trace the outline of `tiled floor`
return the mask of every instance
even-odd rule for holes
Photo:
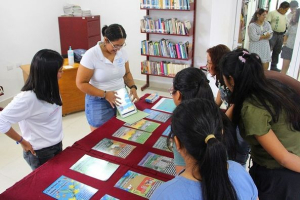
[[[0,134],[0,157],[1,155],[0,164],[0,193],[4,192],[8,188],[31,172],[31,169],[23,158],[22,155],[22,148],[4,134]],[[72,145],[76,141],[87,135],[90,131],[89,126],[86,120],[84,112],[77,112],[63,117],[63,127],[64,135],[63,144],[64,148]],[[169,96],[168,89],[171,85],[164,85],[163,87],[146,89],[145,91],[138,90],[138,94],[140,97],[147,93],[158,92],[159,95],[164,96]],[[18,125],[14,125],[15,130],[20,133]],[[138,88],[141,88],[141,83],[137,83]]]

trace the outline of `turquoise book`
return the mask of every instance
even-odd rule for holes
[[[42,192],[56,199],[61,200],[68,200],[72,199],[73,200],[77,199],[84,200],[89,200],[98,190],[94,188],[82,183],[72,179],[65,176],[61,176],[54,182]]]

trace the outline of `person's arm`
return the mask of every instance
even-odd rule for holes
[[[287,35],[284,35],[283,41],[283,45],[286,45],[288,37]]]
[[[21,136],[12,128],[10,128],[8,132],[5,133],[6,135],[20,144],[21,144],[21,145],[25,152],[29,151],[34,155],[36,155],[34,149],[33,151],[32,145]]]
[[[257,140],[268,153],[281,165],[286,168],[296,172],[300,173],[300,157],[287,151],[287,150],[278,139],[273,131],[274,130],[269,129],[271,130],[266,134],[261,136],[254,136]]]
[[[233,114],[233,112],[234,104],[231,104],[225,113],[227,117],[231,120],[232,120]]]
[[[80,64],[78,68],[76,79],[76,84],[79,89],[83,92],[90,95],[95,96],[101,97],[106,99],[114,109],[114,105],[116,105],[117,101],[116,92],[112,91],[105,91],[97,88],[90,84],[89,82],[92,77],[94,73],[94,70],[90,69],[87,68]]]
[[[130,71],[129,64],[128,60],[125,64],[125,75],[123,76],[124,82],[130,89],[131,87],[130,92],[130,96],[132,97],[132,101],[138,101],[139,99],[138,95],[137,94],[136,88],[131,86],[135,85],[132,75]]]
[[[215,100],[217,105],[220,107],[222,104],[221,96],[220,91],[219,89],[217,95],[217,96]]]

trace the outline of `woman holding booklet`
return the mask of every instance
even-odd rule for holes
[[[130,71],[127,53],[122,47],[126,46],[125,40],[127,35],[123,27],[118,24],[112,24],[112,25],[102,27],[102,33],[104,37],[104,42],[99,42],[85,53],[80,63],[77,74],[76,81],[77,87],[82,91],[86,93],[85,104],[85,111],[87,119],[92,131],[102,125],[116,114],[115,106],[119,103],[116,91],[124,87],[124,82],[130,89],[130,93],[133,101],[138,100],[137,89]]]

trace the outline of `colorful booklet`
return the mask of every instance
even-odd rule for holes
[[[144,112],[148,113],[150,115],[146,117],[146,118],[157,121],[162,122],[166,122],[171,116],[171,114],[161,112],[149,109],[145,109]]]
[[[157,187],[158,187],[164,182],[157,179],[147,176],[131,171],[127,171],[127,172],[115,185],[115,187],[140,196],[144,197],[149,199]]]
[[[78,172],[92,177],[98,179],[102,181],[107,181],[114,172],[116,171],[119,166],[119,165],[112,163],[109,162],[104,160],[89,156],[90,155],[85,155],[77,161],[70,169],[71,169]]]
[[[131,145],[121,142],[105,138],[102,140],[91,149],[98,151],[111,155],[123,158],[125,158],[132,152],[135,147],[136,146]]]
[[[174,113],[173,112],[176,106],[174,103],[173,99],[167,98],[161,98],[152,108],[152,109],[159,110],[170,113]]]
[[[137,110],[134,104],[131,100],[129,95],[126,89],[127,88],[122,88],[118,90],[116,90],[118,98],[119,96],[118,102],[119,100],[120,104],[116,106],[119,113],[122,118],[124,118],[137,112]]]
[[[175,166],[174,163],[174,159],[164,156],[163,156],[149,152],[148,152],[144,158],[140,161],[138,165],[141,166],[156,170],[157,171],[161,172],[175,176],[176,174]]]
[[[168,136],[171,131],[171,125],[169,125],[162,134],[162,136]]]
[[[106,194],[99,200],[120,200],[118,199],[107,194]]]
[[[147,139],[151,136],[151,133],[138,130],[130,128],[124,127],[122,127],[118,129],[112,136],[119,138],[121,138],[125,140],[133,141],[142,144],[144,144]]]
[[[150,121],[143,119],[137,122],[132,124],[126,123],[124,125],[129,127],[141,130],[152,133],[160,124],[155,122]]]
[[[162,150],[171,152],[172,151],[168,148],[167,143],[167,138],[162,136],[156,141],[156,143],[152,146],[155,148],[160,149]]]
[[[61,200],[77,199],[88,200],[95,194],[98,190],[85,184],[69,178],[65,176],[61,176],[54,182],[42,192],[56,199]]]

